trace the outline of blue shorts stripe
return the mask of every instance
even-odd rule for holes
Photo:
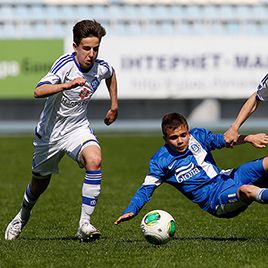
[[[94,140],[95,139],[92,139],[88,140],[84,142],[83,142],[82,146],[83,146],[88,143],[90,142],[94,142],[98,144],[99,144],[98,141]]]

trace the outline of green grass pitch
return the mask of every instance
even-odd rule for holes
[[[19,209],[24,190],[30,178],[32,154],[32,137],[0,137],[0,161],[1,165],[0,184],[0,198],[1,202],[0,219],[1,232],[0,245],[0,268],[17,267],[248,267],[267,267],[268,259],[268,205],[254,204],[245,212],[236,218],[232,219],[217,219],[202,211],[169,185],[162,185],[155,193],[151,201],[146,205],[138,216],[130,221],[116,226],[112,224],[127,205],[133,195],[142,182],[145,174],[148,170],[148,163],[151,156],[163,142],[160,135],[114,135],[100,134],[99,139],[102,145],[103,159],[103,178],[102,191],[92,221],[102,232],[102,239],[91,243],[80,243],[74,239],[77,228],[80,213],[81,189],[84,173],[76,164],[66,156],[60,164],[60,173],[54,176],[49,187],[40,199],[33,211],[31,219],[18,240],[14,241],[4,241],[4,232],[7,224]],[[177,223],[175,238],[166,245],[154,246],[145,241],[141,233],[139,225],[143,215],[153,209],[164,209],[173,215]],[[232,167],[268,153],[267,149],[258,150],[248,145],[243,145],[233,149],[217,151],[214,155],[220,167],[225,168]]]

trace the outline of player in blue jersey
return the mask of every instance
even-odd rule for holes
[[[245,121],[249,118],[252,113],[254,113],[260,103],[264,101],[268,101],[268,73],[261,81],[258,86],[256,91],[249,97],[240,110],[236,118],[230,127],[226,132],[225,134],[226,138],[226,141],[232,146],[235,144],[238,138],[238,131],[239,129]]]
[[[221,170],[216,164],[212,156],[211,151],[217,149],[228,147],[223,134],[215,134],[206,129],[196,128],[189,130],[186,119],[180,114],[176,113],[172,113],[164,116],[162,120],[162,130],[164,137],[165,143],[150,160],[149,171],[142,185],[137,191],[130,203],[119,218],[115,222],[115,224],[128,220],[136,216],[144,205],[150,200],[155,189],[163,183],[167,183],[173,186],[193,202],[199,205],[200,208],[217,217],[228,218],[234,217],[243,211],[254,201],[262,203],[268,203],[268,188],[263,188],[262,184],[268,186],[268,157],[261,158],[244,164],[235,169]],[[256,147],[262,147],[268,143],[268,136],[263,133],[253,135],[239,136],[236,144],[250,143]]]
[[[106,33],[105,29],[97,22],[93,20],[84,20],[75,24],[73,28],[73,53],[63,55],[57,59],[50,70],[39,82],[34,92],[35,98],[46,98],[46,102],[35,131],[34,152],[32,166],[32,179],[25,191],[21,208],[15,217],[6,228],[5,235],[5,240],[13,240],[17,239],[30,217],[32,209],[39,197],[46,189],[49,184],[52,174],[58,172],[58,165],[65,153],[85,169],[85,174],[82,189],[82,199],[81,214],[77,234],[77,238],[84,241],[100,238],[100,232],[91,223],[91,216],[95,208],[101,188],[102,175],[101,164],[102,159],[100,146],[87,117],[87,108],[91,97],[97,89],[101,81],[105,80],[110,95],[111,105],[104,119],[105,124],[109,125],[116,120],[118,111],[117,86],[115,71],[106,61],[97,58],[100,45],[102,38]]]

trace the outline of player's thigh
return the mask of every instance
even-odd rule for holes
[[[33,174],[39,174],[42,176],[46,176],[58,172],[58,165],[64,154],[64,153],[57,144],[52,144],[41,142],[35,142],[34,145],[34,152],[33,157],[32,168]]]
[[[88,158],[88,155],[97,157],[101,156],[101,151],[98,140],[97,139],[95,135],[87,128],[81,128],[76,131],[70,135],[64,138],[62,142],[63,146],[62,146],[67,154],[81,166],[81,167],[84,166],[83,160],[84,158]]]
[[[216,202],[215,211],[215,215],[219,217],[223,217],[227,218],[236,216],[237,215],[243,211],[248,207],[249,203],[245,202],[240,199],[238,194],[238,190],[240,186],[233,181],[234,180],[230,180],[225,184],[229,184],[219,193],[218,192],[218,197]]]
[[[267,176],[267,172],[265,170],[263,166],[263,158],[261,158],[256,160],[248,162],[239,166],[234,172],[234,180],[238,183],[242,185],[247,184],[255,184],[265,176]]]

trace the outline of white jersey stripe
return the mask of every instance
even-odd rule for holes
[[[204,161],[206,156],[207,156],[207,153],[199,142],[192,136],[190,138],[189,146],[189,150],[191,151],[197,162],[202,168],[206,173],[208,177],[213,178],[217,175],[217,173],[214,168],[212,164],[209,163]],[[197,145],[199,149],[198,151],[194,151],[193,148],[198,148],[195,146],[190,146],[193,145]]]
[[[143,185],[154,185],[158,186],[162,183],[161,180],[160,180],[155,177],[147,175],[145,178],[145,179],[143,183]]]

